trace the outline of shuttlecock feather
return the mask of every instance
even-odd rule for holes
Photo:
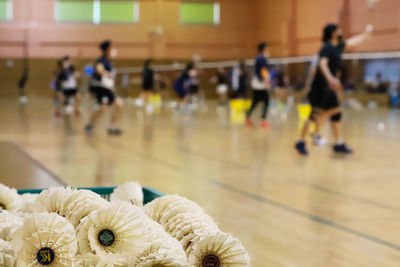
[[[12,244],[16,253],[17,262],[17,266],[41,266],[45,264],[49,266],[53,266],[68,267],[73,266],[74,258],[77,252],[78,246],[77,248],[76,234],[73,225],[69,223],[66,219],[54,213],[38,213],[32,215],[24,220],[24,224],[16,231]]]
[[[15,261],[16,260],[15,257],[13,249],[11,243],[7,242],[3,240],[0,240],[0,266],[5,267],[14,267]]]
[[[93,212],[83,219],[77,229],[78,242],[80,254],[91,253],[101,257],[107,262],[113,262],[117,264],[125,264],[127,259],[128,254],[142,249],[145,243],[145,220],[143,212],[140,209],[125,202],[113,202],[105,208]]]
[[[147,215],[155,221],[160,223],[163,219],[163,217],[168,209],[172,207],[174,210],[177,205],[182,206],[181,212],[184,211],[183,207],[201,212],[205,211],[196,203],[183,197],[175,195],[167,195],[156,199],[152,201],[145,206],[145,211]]]
[[[20,208],[21,201],[20,197],[15,189],[10,188],[2,184],[0,184],[0,210],[16,211]]]
[[[144,250],[134,256],[129,258],[128,266],[143,267],[184,267],[189,266],[185,254],[180,255],[172,252],[163,244],[161,240],[157,240],[148,245]]]
[[[63,203],[74,191],[73,189],[66,187],[50,187],[50,188],[42,191],[37,197],[33,208],[35,212],[42,212],[55,213],[60,214],[60,210],[62,209]]]
[[[250,261],[248,255],[246,251],[238,239],[233,238],[230,234],[220,233],[205,236],[197,242],[193,244],[191,252],[188,254],[188,258],[190,266],[196,266],[200,267],[207,266],[217,266],[226,267],[230,266],[241,267],[250,267]]]
[[[38,195],[36,194],[31,194],[28,193],[20,195],[20,197],[21,203],[19,208],[19,212],[22,212],[31,213],[35,212],[35,206]]]
[[[89,190],[78,190],[69,195],[69,197],[62,203],[62,207],[60,211],[60,214],[68,219],[75,227],[79,225],[81,219],[88,215],[92,212],[98,209],[106,207],[109,203],[99,195]]]
[[[111,202],[112,201],[126,201],[131,203],[132,204],[140,207],[143,206],[143,195],[142,186],[139,184],[135,182],[129,182],[117,187],[113,192],[110,197]]]

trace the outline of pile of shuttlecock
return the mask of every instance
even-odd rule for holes
[[[189,266],[198,267],[243,267],[250,266],[248,255],[240,242],[229,234],[223,233],[212,219],[198,204],[183,197],[172,195],[163,196],[143,206],[144,196],[141,184],[130,182],[116,188],[112,194],[107,196],[109,201],[90,190],[80,190],[68,187],[52,187],[43,191],[39,194],[29,194],[19,195],[16,190],[0,184],[0,266],[8,267],[33,266],[112,267],[184,267]]]
[[[182,247],[185,251],[188,259],[189,265],[202,267],[207,266],[213,267],[224,266],[250,266],[250,261],[246,251],[238,239],[233,238],[231,235],[221,232],[215,222],[204,211],[198,204],[185,198],[175,195],[169,195],[156,199],[145,206],[145,210],[148,216],[157,222],[173,237],[180,241]]]

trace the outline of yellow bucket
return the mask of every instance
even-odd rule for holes
[[[149,97],[149,103],[153,104],[155,106],[161,106],[161,95],[159,94],[151,94]]]
[[[251,105],[251,101],[247,99],[235,99],[230,101],[230,116],[231,122],[235,124],[239,124],[244,123],[245,119],[245,115],[247,111],[250,107]]]
[[[251,101],[247,99],[235,99],[230,101],[230,107],[231,111],[241,112],[245,112],[249,109],[251,105]]]

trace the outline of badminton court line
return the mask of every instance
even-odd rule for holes
[[[348,233],[372,242],[391,248],[395,250],[400,251],[400,246],[390,242],[356,230],[338,223],[332,220],[328,219],[309,213],[305,212],[289,206],[256,194],[254,194],[227,184],[211,179],[213,180],[209,180],[214,184],[218,186],[229,191],[243,195],[257,201],[273,206],[277,208],[300,216],[308,219],[334,228]]]
[[[56,181],[60,183],[62,185],[67,185],[61,178],[50,170],[37,160],[31,156],[28,152],[23,149],[23,148],[13,141],[6,141],[9,143],[16,149],[19,151],[35,165],[40,169],[41,169]]]
[[[314,190],[323,192],[329,194],[338,196],[352,200],[362,203],[375,206],[381,208],[386,209],[391,211],[400,212],[400,207],[393,206],[386,204],[363,198],[355,196],[339,191],[313,183],[308,183],[292,180],[291,179],[291,183],[302,186],[310,188]]]

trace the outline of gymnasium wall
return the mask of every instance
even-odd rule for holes
[[[57,58],[61,55],[68,54],[80,58],[92,58],[98,56],[97,44],[104,39],[112,39],[115,43],[119,53],[119,57],[125,59],[142,59],[150,57],[158,59],[187,59],[196,54],[205,59],[223,59],[248,57],[252,55],[256,31],[254,27],[255,23],[254,8],[254,0],[220,0],[221,10],[221,22],[219,26],[209,25],[181,25],[179,13],[181,0],[140,0],[140,19],[138,23],[124,24],[101,24],[97,25],[88,23],[59,23],[54,20],[55,0],[13,0],[14,10],[14,19],[10,22],[0,22],[0,58],[19,58],[23,57],[24,40],[28,41],[28,54],[30,58]],[[154,28],[160,27],[164,30],[162,35],[154,34]]]
[[[397,17],[400,13],[400,0],[379,0],[370,11],[367,7],[366,0],[278,0],[220,0],[221,8],[221,24],[217,26],[211,25],[182,25],[179,20],[180,0],[140,0],[140,21],[136,24],[118,24],[58,23],[54,21],[55,0],[13,0],[14,10],[14,19],[10,22],[0,22],[0,58],[19,58],[23,56],[24,40],[28,42],[27,51],[30,58],[55,58],[67,53],[78,58],[92,58],[97,56],[98,52],[96,48],[97,43],[106,38],[114,40],[119,50],[119,57],[125,59],[143,59],[149,57],[160,59],[190,59],[194,54],[206,59],[246,58],[254,56],[254,46],[259,41],[266,40],[270,42],[273,57],[306,55],[314,53],[319,46],[321,28],[328,22],[336,22],[341,24],[347,36],[360,33],[369,21],[375,26],[374,38],[356,51],[378,51],[398,50],[400,38],[400,22]],[[153,32],[156,27],[163,28],[163,34],[158,35]]]
[[[179,16],[180,0],[140,0],[140,21],[136,24],[119,24],[57,23],[54,19],[55,0],[13,0],[14,8],[13,20],[9,22],[0,22],[0,95],[16,93],[15,87],[22,68],[21,60],[25,52],[29,57],[29,64],[31,71],[29,87],[32,94],[50,94],[49,84],[55,65],[55,59],[67,54],[75,58],[78,66],[82,67],[98,56],[97,44],[108,37],[114,41],[118,50],[117,66],[126,66],[141,65],[144,58],[153,57],[158,63],[192,59],[193,55],[198,55],[205,60],[216,60],[254,57],[256,43],[260,41],[269,41],[273,57],[297,56],[314,54],[320,45],[320,29],[328,22],[336,22],[341,24],[346,36],[360,33],[368,22],[374,23],[375,31],[371,40],[359,47],[356,51],[383,51],[398,50],[400,42],[400,19],[400,0],[381,0],[369,11],[365,0],[219,0],[221,7],[221,25],[180,25]],[[306,73],[304,66],[294,65],[288,69],[294,80],[305,78]],[[155,27],[160,27],[164,30],[162,35],[154,34]],[[206,92],[210,96],[215,95],[214,90],[211,86]],[[349,68],[358,77],[362,77],[362,69],[356,72]],[[8,59],[13,59],[14,65],[10,67],[6,63]],[[209,75],[205,75],[203,84],[208,84],[207,80]],[[27,45],[24,51],[25,40]],[[208,0],[195,0],[209,2]]]
[[[342,27],[346,37],[362,32],[365,28],[365,24],[372,23],[374,26],[374,31],[372,39],[351,52],[386,51],[399,50],[400,46],[400,21],[398,18],[400,14],[400,1],[396,0],[380,0],[370,10],[367,6],[367,0],[337,0],[333,1],[325,0],[280,0],[278,6],[277,1],[271,0],[257,0],[258,21],[257,36],[258,41],[266,40],[270,42],[271,46],[272,56],[279,57],[309,55],[315,53],[321,45],[321,31],[324,25],[330,22],[339,23]]]

